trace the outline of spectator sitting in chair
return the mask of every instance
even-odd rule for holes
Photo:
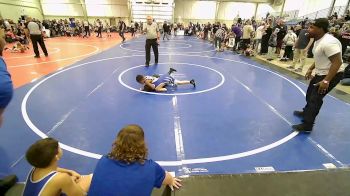
[[[249,56],[247,57],[251,56],[255,56],[255,50],[253,49],[251,44],[248,44],[246,50],[244,52],[245,56]]]

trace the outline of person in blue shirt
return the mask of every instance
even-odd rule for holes
[[[23,193],[23,196],[66,196],[64,195],[73,196],[81,196],[86,195],[91,181],[92,175],[82,176],[76,172],[71,170],[60,168],[58,166],[58,161],[62,158],[63,153],[59,145],[58,141],[52,138],[45,138],[38,141],[31,145],[27,151],[25,156],[27,160],[33,168],[28,175]]]
[[[13,95],[13,87],[11,77],[7,69],[6,63],[2,57],[3,55],[3,51],[6,44],[5,40],[2,36],[1,31],[2,30],[0,27],[0,127],[1,127],[3,120],[3,114],[5,110],[5,109],[11,100]],[[5,177],[6,178],[0,179],[0,195],[4,195],[6,193],[8,189],[12,187],[17,180],[17,177],[13,175]],[[1,20],[0,23],[1,25]]]
[[[8,71],[7,68],[7,66],[3,58],[2,57],[4,48],[6,43],[4,39],[2,38],[0,38],[0,127],[2,124],[3,118],[3,114],[5,110],[5,109],[11,100],[13,95],[13,86],[11,78],[11,76]]]
[[[173,177],[154,161],[150,159],[147,159],[148,150],[144,138],[144,131],[139,125],[127,125],[120,130],[115,141],[113,143],[111,152],[100,159],[93,174],[93,178],[91,184],[88,194],[90,196],[150,196],[154,187],[159,188],[163,185],[169,185],[173,190],[173,187],[177,188],[181,187],[180,180]]]

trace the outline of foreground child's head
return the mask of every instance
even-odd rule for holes
[[[61,157],[63,153],[59,146],[59,145],[58,141],[52,138],[47,138],[39,140],[30,146],[26,153],[26,158],[27,160],[33,167],[38,168],[46,168],[52,164],[53,163],[58,161]]]

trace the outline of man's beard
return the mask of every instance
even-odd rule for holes
[[[308,32],[304,34],[309,38],[314,38],[314,36]]]

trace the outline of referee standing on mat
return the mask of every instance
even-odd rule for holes
[[[147,24],[144,25],[143,29],[143,33],[147,34],[146,35],[146,42],[145,46],[146,54],[146,61],[145,66],[148,67],[150,62],[150,50],[151,46],[152,46],[155,57],[155,64],[158,64],[158,58],[159,54],[158,51],[158,47],[159,43],[160,35],[159,31],[158,26],[153,20],[151,16],[147,16]]]
[[[40,56],[38,48],[38,42],[46,57],[48,56],[48,53],[43,39],[41,27],[37,23],[32,20],[32,18],[28,17],[27,19],[29,22],[27,26],[27,27],[29,30],[30,35],[30,39],[32,40],[33,47],[35,54],[34,58],[40,58]]]

